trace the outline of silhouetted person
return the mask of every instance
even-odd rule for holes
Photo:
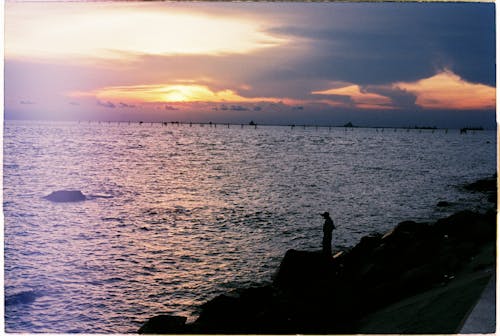
[[[331,256],[332,254],[332,250],[331,246],[332,240],[332,232],[335,228],[335,226],[328,212],[324,212],[321,216],[326,219],[325,220],[323,227],[323,231],[324,235],[323,234],[322,249],[323,253],[327,256]]]

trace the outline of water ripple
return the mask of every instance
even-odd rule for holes
[[[392,228],[398,221],[407,219],[424,220],[454,211],[435,207],[437,200],[445,200],[458,206],[481,206],[481,196],[469,194],[453,186],[490,175],[496,168],[496,132],[480,132],[462,137],[457,133],[430,134],[413,132],[377,132],[369,129],[319,131],[272,127],[246,128],[175,127],[168,130],[158,125],[120,125],[6,121],[4,126],[5,322],[7,332],[36,332],[123,333],[136,332],[141,323],[153,315],[168,313],[195,317],[198,305],[225,291],[269,280],[287,249],[318,249],[321,243],[321,212],[330,210],[337,225],[334,241],[336,249],[355,244],[363,235]],[[40,198],[53,190],[77,189],[93,197],[90,201],[77,204],[52,204]]]

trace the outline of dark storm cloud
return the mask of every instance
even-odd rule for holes
[[[398,88],[386,86],[368,86],[363,89],[369,93],[373,93],[381,95],[389,98],[392,102],[392,107],[403,110],[410,110],[421,109],[415,104],[417,98],[414,94],[404,90]]]
[[[331,4],[332,16],[330,22],[320,22],[314,21],[315,25],[291,25],[274,28],[272,32],[311,40],[311,50],[315,51],[302,60],[292,69],[279,69],[272,74],[283,79],[315,77],[325,79],[332,78],[359,84],[384,84],[396,81],[412,81],[431,76],[441,69],[448,68],[466,80],[495,86],[495,55],[494,4],[467,3],[463,4],[392,4]],[[343,16],[351,16],[352,21],[342,21],[339,25],[335,19],[335,8],[341,8]]]
[[[353,100],[350,96],[345,95],[333,94],[329,94],[315,95],[315,94],[310,96],[317,98],[319,97],[327,99],[335,103],[339,103],[347,107],[351,107],[351,108],[355,106],[355,104]]]

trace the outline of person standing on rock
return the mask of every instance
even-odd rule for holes
[[[323,253],[327,256],[331,256],[332,254],[332,250],[331,246],[332,240],[332,233],[335,228],[335,226],[328,212],[324,212],[321,216],[326,219],[325,220],[323,227],[323,231],[324,235],[323,234],[322,249]]]

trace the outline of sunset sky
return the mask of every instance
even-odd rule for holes
[[[336,125],[351,121],[357,125],[384,126],[429,125],[443,127],[481,126],[495,128],[495,8],[493,3],[259,3],[159,2],[6,2],[5,14],[5,119],[185,121],[246,122],[253,120],[259,123]]]

